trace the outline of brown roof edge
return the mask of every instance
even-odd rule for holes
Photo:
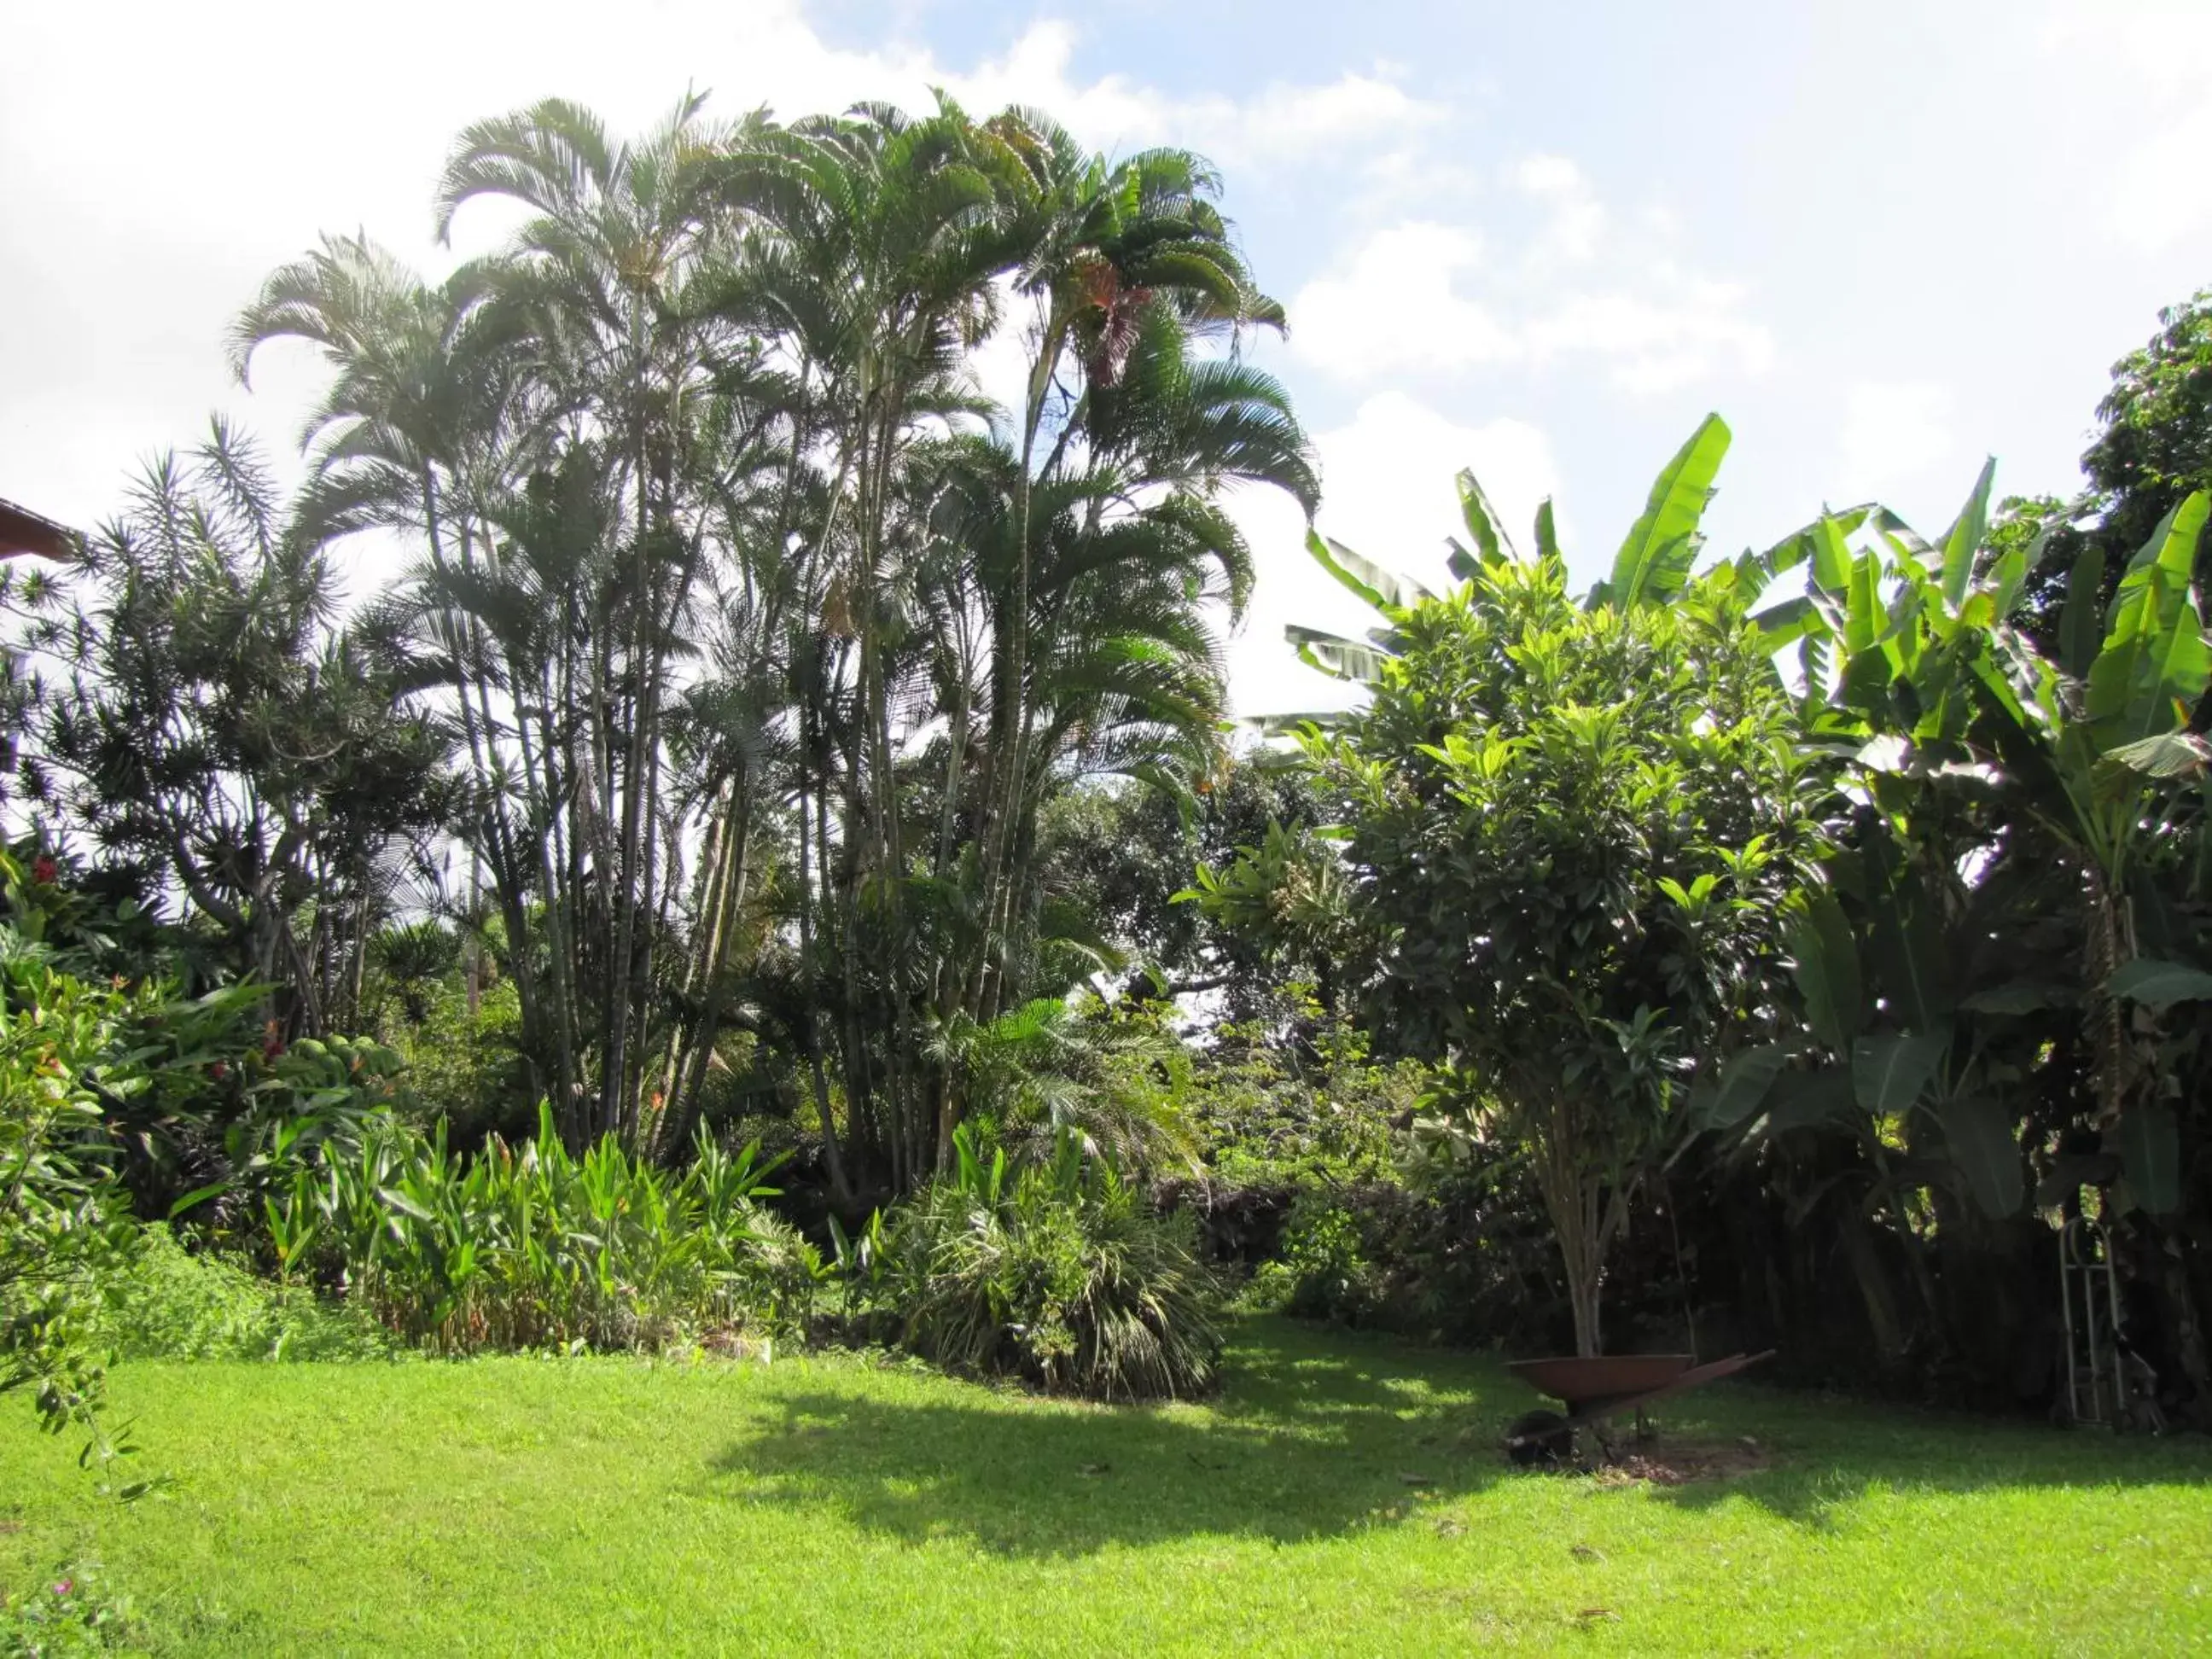
[[[0,497],[0,558],[14,557],[27,553],[59,561],[72,561],[77,557],[76,532]]]

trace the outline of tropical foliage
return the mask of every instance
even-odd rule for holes
[[[267,276],[229,337],[237,373],[304,351],[327,374],[292,495],[228,427],[154,466],[64,571],[0,571],[11,825],[0,934],[0,1376],[107,1455],[100,1356],[713,1350],[891,1337],[950,1367],[1105,1400],[1193,1396],[1213,1385],[1222,1293],[1249,1269],[1247,1304],[1516,1346],[1780,1346],[1796,1376],[1989,1401],[2051,1397],[2051,1223],[2089,1217],[2109,1236],[2130,1346],[2172,1418],[2212,1413],[2211,1215],[2212,662],[2203,613],[2207,307],[2200,297],[2118,369],[2081,499],[1993,502],[1990,472],[1932,539],[1875,503],[1822,514],[1766,550],[1711,557],[1700,527],[1730,436],[1716,416],[1691,434],[1596,580],[1562,548],[1549,502],[1521,550],[1472,476],[1441,593],[1315,533],[1310,554],[1376,617],[1364,637],[1292,628],[1303,659],[1364,687],[1357,709],[1282,741],[1232,744],[1222,650],[1256,579],[1231,492],[1277,491],[1311,519],[1321,481],[1290,400],[1245,349],[1287,320],[1245,263],[1209,166],[1181,149],[1097,155],[1033,110],[714,118],[692,97],[633,139],[555,100],[468,127],[435,181],[436,227],[504,226],[493,251],[425,277],[362,236],[332,236]]]
[[[1441,1090],[1473,1109],[1481,1134],[1523,1146],[1559,1241],[1579,1353],[1600,1351],[1598,1296],[1607,1259],[1646,1171],[1674,1138],[1690,1083],[1771,1025],[1768,985],[1783,962],[1782,905],[1805,879],[1821,776],[1796,740],[1793,702],[1771,667],[1769,636],[1750,618],[1737,567],[1692,580],[1698,520],[1729,436],[1717,419],[1707,423],[1662,474],[1604,583],[1577,602],[1545,509],[1533,558],[1518,557],[1471,477],[1460,489],[1474,550],[1454,550],[1455,592],[1433,597],[1316,539],[1316,556],[1387,619],[1370,647],[1335,647],[1340,659],[1372,668],[1372,701],[1334,731],[1309,732],[1307,754],[1346,818],[1345,907],[1378,937],[1370,1018],[1403,1048],[1448,1066]],[[1279,859],[1270,844],[1205,896],[1224,905]]]
[[[1213,1316],[1216,1287],[1195,1255],[1188,1216],[1159,1218],[1109,1160],[1085,1157],[1077,1139],[1064,1136],[1052,1158],[1012,1169],[1002,1151],[983,1159],[964,1130],[955,1133],[956,1170],[906,1206],[882,1245],[890,1299],[902,1322],[902,1337],[920,1352],[963,1370],[1021,1376],[1047,1389],[1111,1401],[1194,1397],[1212,1389],[1221,1344]]]

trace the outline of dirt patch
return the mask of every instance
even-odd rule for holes
[[[1600,1485],[1623,1486],[1641,1483],[1670,1486],[1731,1479],[1772,1467],[1773,1459],[1757,1442],[1747,1437],[1732,1442],[1664,1441],[1644,1446],[1625,1445],[1617,1459],[1598,1464],[1590,1470]]]

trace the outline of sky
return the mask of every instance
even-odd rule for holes
[[[1041,106],[1103,150],[1182,143],[1211,157],[1256,276],[1288,307],[1290,334],[1254,351],[1288,386],[1322,462],[1322,530],[1390,567],[1431,575],[1456,523],[1453,475],[1471,466],[1516,529],[1551,495],[1578,576],[1601,574],[1658,467],[1710,410],[1736,433],[1708,526],[1719,550],[1771,543],[1829,505],[1881,498],[1927,531],[1942,527],[1990,453],[2002,493],[2071,493],[2111,366],[2212,273],[2212,3],[2199,0],[1838,0],[1515,4],[1129,0],[1074,9],[990,0],[632,0],[625,5],[391,0],[374,9],[210,0],[194,5],[12,5],[0,65],[0,495],[82,527],[111,514],[131,472],[223,410],[289,459],[319,371],[303,349],[265,350],[247,390],[229,373],[222,332],[265,274],[329,231],[365,230],[433,275],[495,237],[490,216],[465,210],[450,248],[431,236],[430,189],[462,125],[555,94],[588,103],[621,131],[649,125],[690,85],[730,117],[763,104],[790,117],[884,97],[915,107],[940,86],[978,113],[1012,101]],[[1341,697],[1280,643],[1285,622],[1355,632],[1364,620],[1304,556],[1297,509],[1255,490],[1235,502],[1261,572],[1253,606],[1229,653],[1232,700],[1248,714],[1330,706]],[[385,574],[366,549],[349,572],[357,591]]]

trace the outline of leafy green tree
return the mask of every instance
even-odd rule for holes
[[[2028,577],[2027,630],[2050,655],[2057,653],[2058,616],[2086,556],[2094,548],[2099,562],[2080,579],[2100,583],[2100,600],[2108,604],[2128,560],[2191,492],[2212,489],[2212,289],[2160,312],[2158,333],[2112,366],[2109,391],[2097,408],[2098,434],[2080,459],[2087,489],[2072,501],[2047,496],[2006,503],[1995,533],[2001,541],[2007,524],[2018,523],[2027,537],[2044,536],[2045,547]]]
[[[1477,551],[1457,557],[1453,593],[1393,599],[1334,552],[1326,560],[1386,618],[1370,704],[1333,731],[1310,732],[1307,750],[1343,809],[1353,898],[1382,941],[1370,1019],[1395,1043],[1445,1063],[1483,1133],[1524,1148],[1558,1237],[1581,1354],[1601,1351],[1600,1296],[1607,1255],[1655,1155],[1675,1132],[1690,1086],[1773,1021],[1769,988],[1784,959],[1781,914],[1817,848],[1820,772],[1796,742],[1795,711],[1731,568],[1692,581],[1697,522],[1727,434],[1711,422],[1663,474],[1604,585],[1579,601],[1544,520],[1534,557],[1516,556],[1471,485],[1463,493]]]

